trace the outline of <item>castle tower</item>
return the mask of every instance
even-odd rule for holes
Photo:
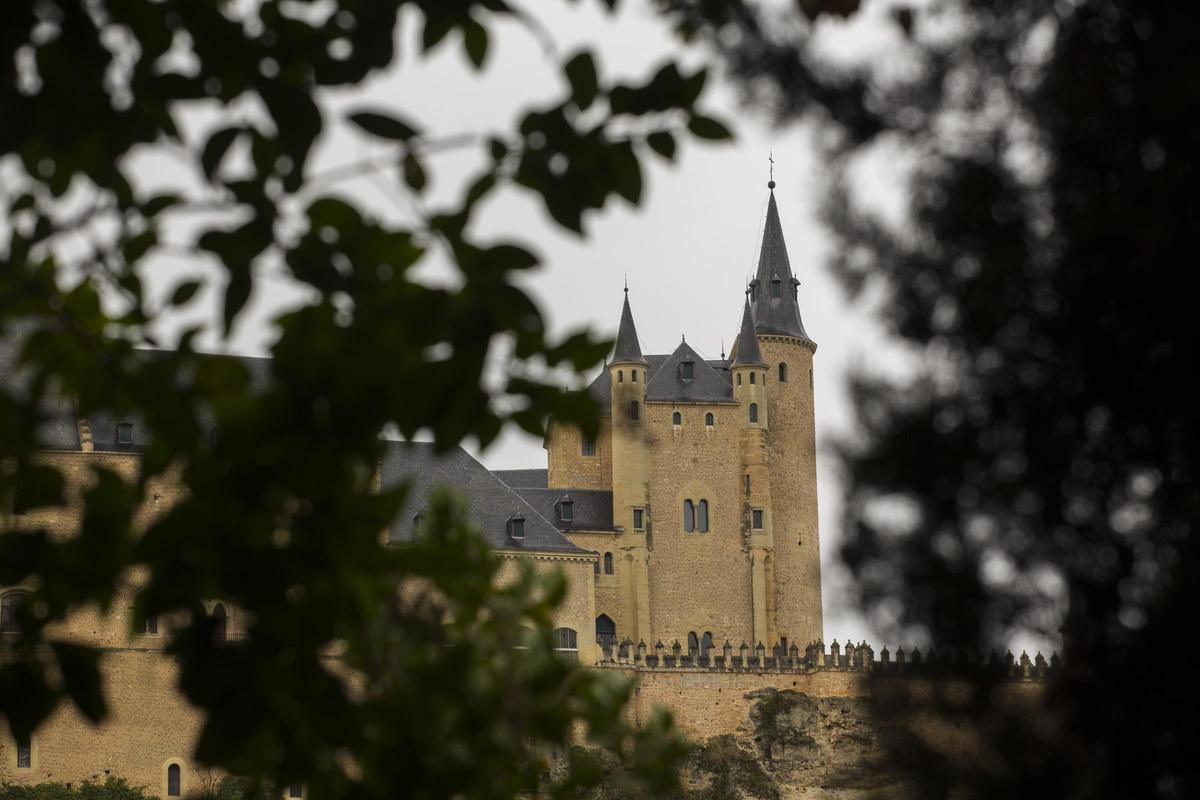
[[[649,457],[647,446],[645,395],[648,363],[642,354],[629,302],[627,287],[612,361],[609,365],[611,392],[611,428],[613,515],[614,524],[623,530],[620,545],[622,566],[620,570],[622,617],[633,623],[627,633],[634,642],[651,637],[650,622],[648,563],[652,521],[648,486]]]
[[[742,492],[741,536],[750,556],[752,628],[754,643],[762,642],[768,645],[776,641],[775,605],[771,494],[771,467],[768,441],[769,423],[769,402],[766,390],[767,365],[761,353],[755,329],[752,309],[747,297],[731,366],[734,398],[739,407],[740,426],[739,437],[739,462],[741,470]]]
[[[766,364],[766,397],[770,423],[766,435],[769,464],[769,504],[773,550],[767,561],[766,578],[773,573],[775,630],[771,634],[771,641],[781,638],[803,647],[806,643],[822,638],[822,609],[817,502],[813,357],[817,346],[804,330],[798,305],[798,282],[791,271],[772,182],[756,278],[750,283],[750,299],[761,359]]]

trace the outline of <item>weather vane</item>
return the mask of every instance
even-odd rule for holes
[[[774,163],[773,156],[773,149],[769,151],[769,179],[768,188],[772,190],[775,186],[775,183],[773,179],[773,167]]]

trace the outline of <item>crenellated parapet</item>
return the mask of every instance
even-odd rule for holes
[[[808,674],[825,671],[869,673],[875,675],[925,677],[969,677],[979,675],[1014,681],[1045,681],[1061,670],[1061,661],[1056,652],[1048,660],[1039,652],[1032,658],[1023,650],[1018,658],[1010,650],[1001,657],[995,650],[986,655],[953,649],[923,653],[918,647],[907,651],[901,647],[892,653],[886,646],[877,652],[867,642],[839,644],[835,639],[828,647],[821,641],[811,643],[802,652],[795,643],[786,648],[781,642],[770,648],[760,641],[753,646],[744,641],[735,647],[728,639],[720,648],[689,652],[677,638],[669,645],[660,640],[651,645],[626,639],[603,647],[599,666],[629,669],[666,670],[731,673],[781,673]]]

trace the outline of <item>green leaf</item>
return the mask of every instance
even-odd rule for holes
[[[10,208],[10,213],[14,214],[27,209],[33,208],[36,203],[36,197],[31,193],[25,193],[14,202]]]
[[[170,303],[173,306],[181,306],[191,301],[203,284],[197,280],[189,280],[181,283],[177,286],[171,296]]]
[[[487,249],[482,256],[489,267],[500,270],[521,270],[533,268],[539,264],[539,259],[531,252],[519,246],[508,244],[502,244]]]
[[[179,196],[171,194],[161,194],[153,197],[149,200],[142,204],[141,208],[143,216],[150,217],[156,216],[172,206],[178,205],[182,200]]]
[[[99,653],[90,647],[62,642],[53,642],[51,646],[57,659],[65,690],[85,718],[94,723],[102,721],[107,714],[107,707],[103,693],[99,670]]]
[[[476,69],[481,69],[487,54],[489,41],[486,29],[472,18],[463,27],[463,41],[464,49],[469,59]]]
[[[201,166],[206,177],[212,179],[219,167],[221,162],[236,139],[245,129],[240,126],[231,126],[219,130],[210,136],[206,143],[201,156]]]
[[[378,137],[399,141],[408,141],[418,134],[418,129],[408,122],[394,115],[375,111],[359,110],[348,115],[348,120],[366,132]]]
[[[674,135],[666,131],[657,131],[650,134],[646,140],[651,149],[668,161],[673,161],[677,145]]]
[[[570,84],[572,92],[572,100],[581,109],[587,109],[594,101],[598,92],[598,75],[592,54],[586,50],[572,57],[564,66],[564,72]]]
[[[508,145],[501,139],[493,137],[489,142],[490,153],[494,161],[499,162],[503,160],[507,155],[509,151]]]
[[[427,183],[427,176],[423,166],[420,161],[413,153],[409,152],[404,157],[402,166],[405,182],[415,191],[419,192],[423,190]]]
[[[689,131],[698,138],[715,141],[732,139],[732,134],[724,124],[713,118],[701,115],[695,115],[690,118],[688,124]]]

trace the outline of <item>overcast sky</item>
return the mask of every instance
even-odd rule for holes
[[[893,370],[900,361],[865,309],[850,307],[824,264],[830,244],[817,219],[823,174],[808,143],[812,130],[803,126],[775,129],[761,113],[738,106],[736,88],[714,78],[704,104],[733,124],[738,139],[731,145],[685,144],[671,167],[656,161],[646,175],[643,204],[636,209],[619,200],[585,219],[585,239],[555,229],[537,199],[509,190],[485,207],[477,231],[537,245],[545,264],[524,281],[557,333],[584,325],[610,336],[616,332],[625,277],[644,353],[671,352],[684,334],[698,352],[713,359],[730,345],[740,320],[745,280],[754,273],[767,197],[768,154],[774,151],[776,192],[791,263],[801,284],[799,298],[806,329],[819,345],[815,363],[819,498],[823,558],[826,638],[878,640],[844,601],[835,553],[840,530],[839,483],[827,444],[850,429],[851,418],[842,379],[853,364]],[[420,59],[413,44],[417,31],[409,24],[396,68],[359,91],[325,97],[326,107],[336,112],[368,105],[401,109],[435,136],[504,129],[523,108],[552,101],[564,91],[555,60],[527,30],[507,24],[494,39],[484,73],[471,72],[454,35],[430,59]],[[557,43],[559,58],[585,45],[597,50],[602,71],[611,76],[648,77],[665,58],[681,52],[669,32],[641,2],[627,2],[615,18],[599,10],[600,3],[569,4],[537,0],[538,15]],[[231,343],[219,346],[243,353],[264,353],[273,338],[269,319],[300,296],[279,277],[262,281]],[[822,47],[839,58],[883,57],[894,38],[882,12],[871,6],[851,24],[833,23],[821,30]],[[331,189],[352,196],[382,218],[409,220],[413,201],[398,189],[395,176],[340,183]],[[460,198],[464,180],[483,162],[474,151],[450,151],[433,158],[429,204]],[[478,456],[490,468],[545,467],[540,441],[514,430]],[[322,140],[314,165],[318,171],[385,150],[377,143],[343,128]],[[203,271],[193,260],[162,261],[147,282],[166,292],[185,273]],[[149,153],[141,171],[150,184],[171,172],[171,163]],[[424,269],[429,281],[445,280],[451,270],[435,256]],[[878,170],[878,197],[895,197],[883,170]],[[192,314],[213,313],[216,293],[214,289]],[[199,112],[188,126],[202,131],[212,122]],[[705,63],[702,53],[682,54],[691,66]]]

